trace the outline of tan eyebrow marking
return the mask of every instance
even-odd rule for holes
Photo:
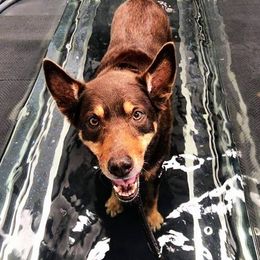
[[[124,101],[123,107],[126,114],[131,114],[132,113],[135,106],[131,103],[132,102],[127,101],[125,103]]]
[[[97,105],[94,109],[94,111],[93,111],[98,117],[103,118],[104,116],[104,110],[102,106],[101,105]]]

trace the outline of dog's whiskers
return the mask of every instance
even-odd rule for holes
[[[145,173],[149,173],[148,172],[146,169],[142,168],[141,172]]]

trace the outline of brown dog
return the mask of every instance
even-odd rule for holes
[[[133,200],[139,192],[139,178],[144,178],[147,185],[147,194],[145,204],[145,209],[148,222],[153,230],[159,229],[164,220],[157,209],[158,193],[157,176],[164,158],[168,151],[171,125],[171,107],[170,100],[176,67],[174,45],[171,41],[171,35],[168,17],[159,5],[152,0],[128,0],[119,7],[115,13],[112,24],[110,44],[94,79],[86,83],[80,82],[72,78],[57,65],[48,59],[43,62],[47,85],[60,110],[78,130],[82,141],[98,159],[101,169],[105,176],[111,180],[113,185],[112,195],[106,203],[107,213],[114,217],[123,210],[122,203]]]

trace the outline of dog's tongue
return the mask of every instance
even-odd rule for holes
[[[116,180],[113,180],[113,184],[118,186],[122,186],[127,187],[127,186],[132,184],[135,183],[136,179],[137,179],[137,175],[135,176],[125,180],[120,179]]]

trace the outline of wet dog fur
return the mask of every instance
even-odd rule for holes
[[[171,40],[171,33],[168,18],[163,9],[154,0],[127,0],[116,11],[112,22],[110,43],[94,78],[88,82],[81,82],[71,77],[59,66],[50,60],[44,59],[44,69],[47,85],[60,110],[78,130],[80,138],[84,144],[97,158],[103,174],[110,179],[113,185],[112,193],[105,206],[107,213],[113,217],[123,211],[123,202],[133,200],[139,191],[139,178],[144,178],[147,188],[144,205],[148,222],[154,231],[160,229],[163,219],[157,208],[159,186],[157,179],[163,161],[168,152],[170,140],[170,131],[172,122],[171,107],[171,98],[176,68],[174,44]]]

